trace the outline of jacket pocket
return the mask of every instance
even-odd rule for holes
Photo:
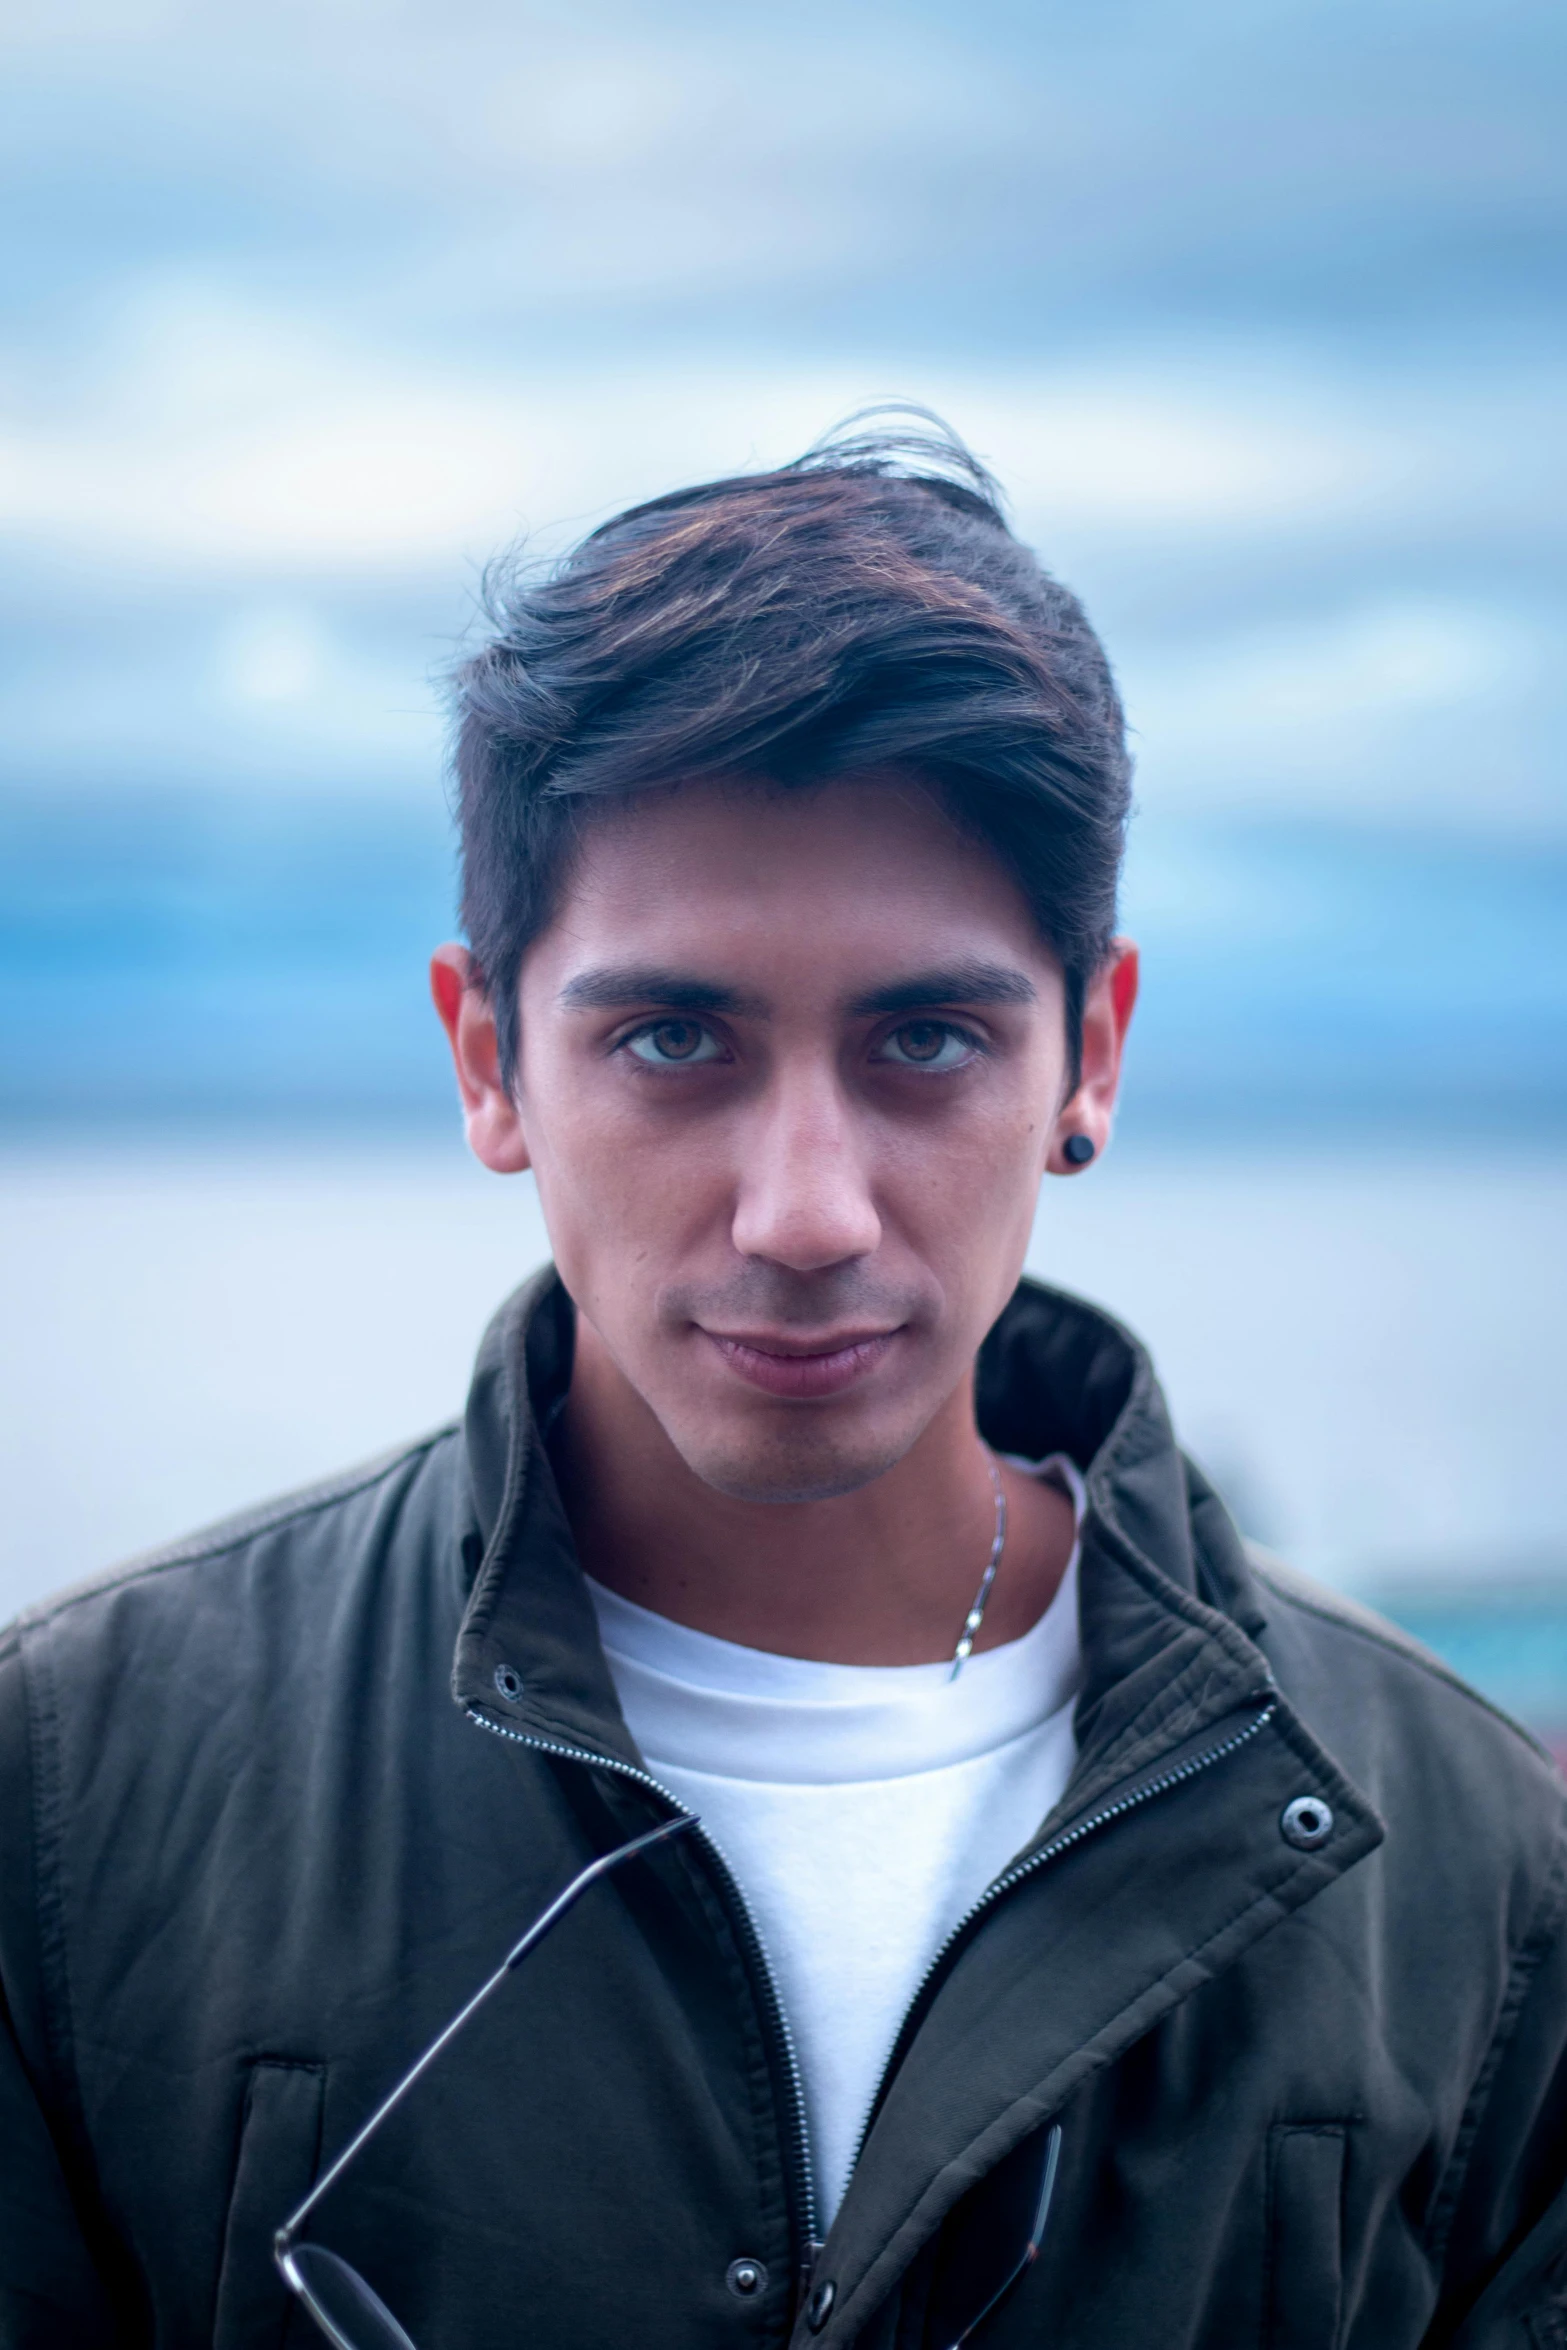
[[[295,2306],[271,2258],[275,2230],[308,2193],[318,2168],[325,2069],[318,2064],[262,2057],[251,2065],[245,2091],[235,2179],[226,2225],[215,2312],[213,2350],[281,2350]],[[307,2333],[311,2322],[300,2313]]]
[[[1278,2122],[1270,2128],[1267,2161],[1267,2244],[1263,2339],[1266,2350],[1337,2350],[1341,2332],[1343,2260],[1343,2199],[1347,2132],[1343,2122]]]

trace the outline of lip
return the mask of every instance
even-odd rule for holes
[[[702,1330],[728,1366],[738,1376],[766,1393],[785,1398],[808,1400],[836,1395],[868,1376],[880,1365],[901,1333],[901,1327],[888,1331],[848,1334],[815,1348],[801,1347],[780,1333],[743,1337]]]

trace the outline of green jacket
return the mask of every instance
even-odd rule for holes
[[[1100,1312],[1025,1284],[985,1345],[979,1389],[984,1433],[1007,1452],[1067,1451],[1086,1468],[1078,1766],[1061,1804],[939,1958],[902,2030],[839,2218],[817,2249],[790,2045],[755,1933],[717,1852],[687,1833],[596,1887],[482,2013],[322,2204],[311,2231],[361,2268],[424,2350],[838,2350],[948,2350],[1019,2247],[1051,2124],[1062,2131],[1054,2199],[1039,2255],[977,2330],[987,2350],[1410,2350],[1419,2343],[1536,2350],[1567,2342],[1567,1962],[1562,1784],[1534,1744],[1386,1625],[1243,1550],[1221,1505],[1176,1449],[1147,1357]],[[623,1725],[536,1421],[570,1374],[571,1307],[547,1274],[504,1307],[483,1345],[464,1426],[142,1561],[25,1616],[0,1645],[0,2343],[4,2350],[251,2350],[316,2339],[272,2271],[270,2236],[318,2170],[579,1864],[669,1812]],[[762,2289],[736,2293],[735,2262],[761,2264]]]

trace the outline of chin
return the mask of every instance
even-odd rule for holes
[[[688,1441],[677,1430],[668,1431],[689,1468],[708,1486],[732,1499],[762,1504],[796,1504],[827,1501],[862,1488],[894,1466],[917,1441],[918,1427],[897,1439],[850,1438],[847,1431],[801,1429],[762,1434],[754,1431],[716,1442],[710,1429]]]

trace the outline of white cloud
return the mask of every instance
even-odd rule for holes
[[[599,369],[462,370],[361,346],[298,317],[268,315],[189,284],[146,288],[115,322],[74,400],[41,397],[0,426],[0,527],[47,546],[98,549],[109,562],[228,572],[448,568],[507,539],[519,524],[566,525],[687,478],[790,456],[872,390],[862,365],[681,366],[624,359]],[[1378,430],[1209,387],[1205,395],[1152,364],[1119,364],[1100,373],[922,371],[917,390],[957,424],[1014,487],[1023,523],[1151,530],[1193,526],[1230,530],[1311,516],[1365,492],[1382,465]]]
[[[431,792],[442,769],[443,727],[438,693],[427,667],[342,633],[326,614],[303,601],[270,598],[224,607],[206,624],[187,610],[163,643],[145,630],[122,643],[112,635],[94,646],[89,667],[75,660],[29,662],[5,683],[0,712],[6,764],[15,775],[32,780],[91,776],[97,784],[200,784],[204,786]]]
[[[1219,381],[1201,398],[1184,384],[1170,385],[1156,359],[1091,376],[1080,373],[990,398],[977,386],[965,412],[975,415],[974,434],[998,450],[999,465],[1022,514],[1050,521],[1157,530],[1172,524],[1244,528],[1317,511],[1362,491],[1376,461],[1376,432],[1238,401]]]
[[[1398,389],[1186,352],[1120,353],[1094,368],[870,369],[862,364],[647,360],[461,369],[364,343],[308,317],[239,304],[192,280],[141,286],[69,390],[9,371],[9,421],[0,409],[0,534],[145,600],[195,583],[227,612],[201,695],[189,697],[178,657],[148,689],[145,725],[131,723],[140,688],[122,678],[99,704],[153,756],[160,724],[175,759],[213,760],[230,772],[431,773],[438,743],[425,679],[345,652],[320,616],[373,583],[434,588],[452,617],[473,565],[526,529],[547,550],[623,504],[706,474],[784,460],[879,390],[909,389],[946,414],[1012,490],[1019,528],[1080,582],[1156,580],[1142,636],[1122,625],[1113,644],[1138,736],[1142,795],[1149,808],[1446,811],[1559,823],[1561,714],[1543,618],[1483,594],[1345,594],[1363,549],[1377,554],[1464,517],[1529,507],[1535,528],[1559,492],[1550,439],[1557,411],[1544,381],[1474,379],[1415,416]],[[1302,552],[1299,608],[1268,626],[1202,637],[1182,611],[1183,568],[1287,586]],[[34,708],[22,685],[7,694],[8,741],[52,760],[87,753],[92,714]],[[230,751],[239,712],[248,749]]]
[[[309,613],[286,607],[258,607],[238,615],[221,633],[216,648],[215,671],[220,691],[238,704],[299,704],[319,689],[331,666],[325,635]]]
[[[427,789],[441,771],[442,722],[434,684],[337,635],[325,616],[305,603],[264,601],[237,610],[218,627],[212,642],[210,668],[181,713],[179,732],[200,745],[216,771],[238,780],[320,781],[323,777]],[[153,706],[145,711],[145,754],[154,757],[160,729],[170,732],[170,712]]]
[[[99,548],[108,560],[219,571],[275,568],[341,571],[454,557],[468,537],[493,525],[499,497],[516,482],[528,415],[522,403],[387,365],[284,320],[187,293],[162,291],[133,315],[101,355],[91,390],[70,409],[15,419],[0,435],[0,525],[46,545]]]
[[[1129,714],[1137,738],[1142,801],[1155,812],[1296,810],[1351,818],[1402,812],[1438,819],[1484,810],[1488,821],[1560,824],[1565,818],[1553,755],[1561,729],[1551,634],[1540,617],[1478,601],[1407,596],[1352,605],[1325,616],[1302,616],[1220,640],[1136,654],[1121,664]]]
[[[1489,608],[1423,598],[1376,602],[1303,623],[1298,618],[1166,660],[1145,677],[1132,716],[1143,732],[1186,744],[1285,732],[1287,740],[1299,741],[1299,729],[1324,730],[1382,711],[1399,718],[1411,710],[1449,708],[1503,685],[1530,669],[1532,646],[1516,625]]]

